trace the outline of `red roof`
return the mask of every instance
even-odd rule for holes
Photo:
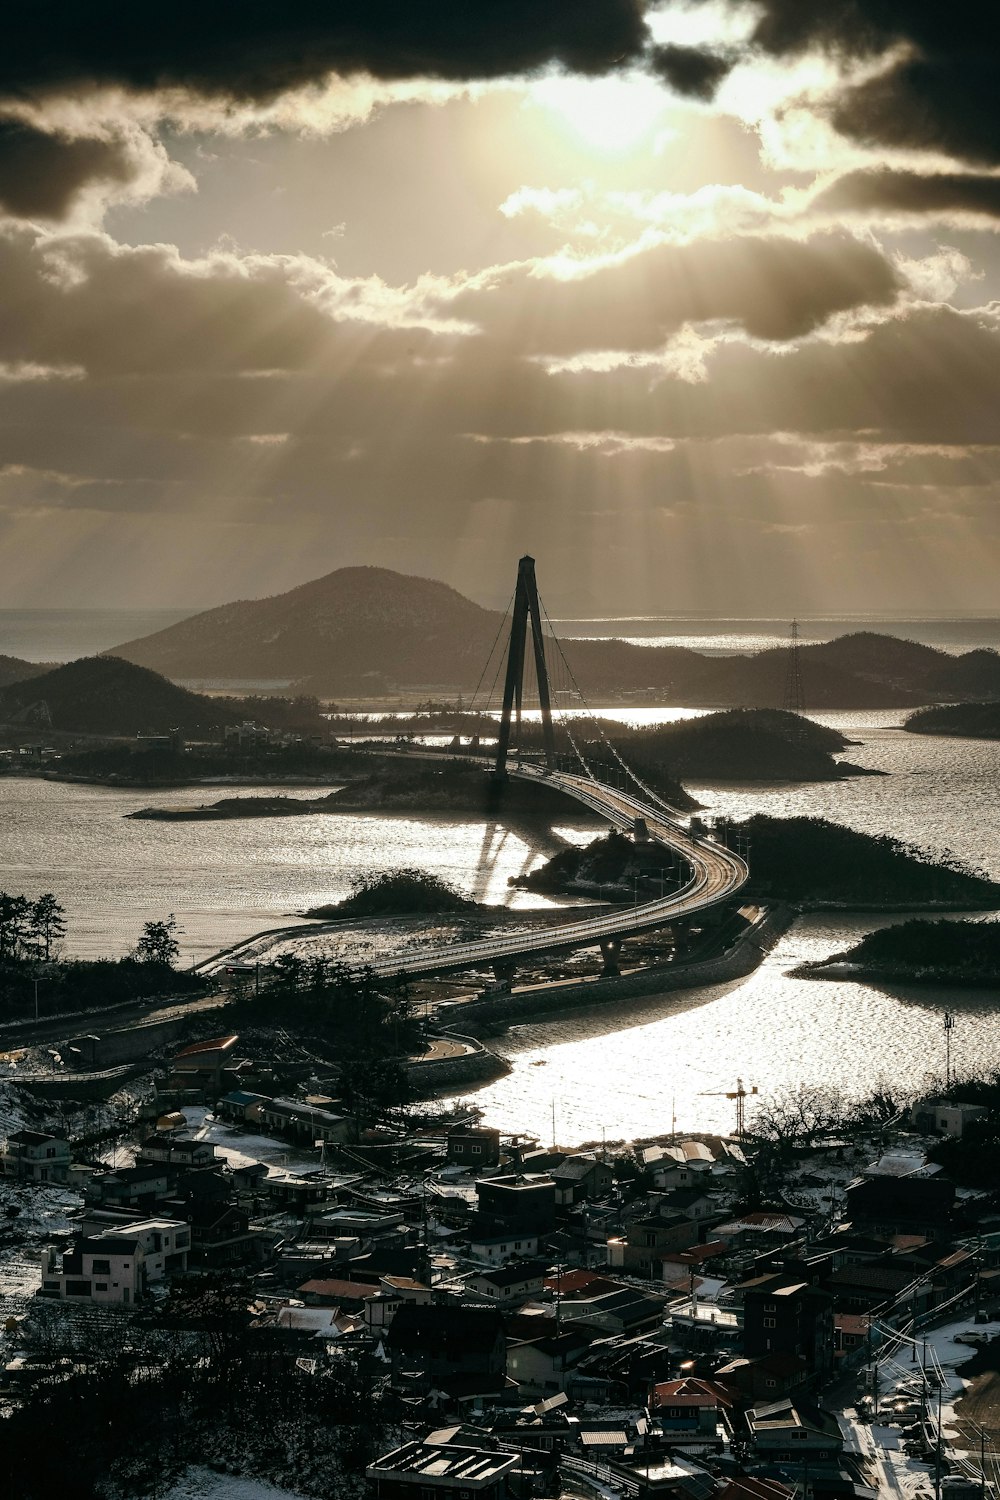
[[[662,1260],[674,1264],[686,1265],[697,1264],[725,1253],[728,1247],[725,1241],[720,1240],[694,1246],[682,1251],[668,1253],[661,1256]]]
[[[654,1388],[654,1405],[660,1406],[716,1407],[720,1406],[729,1407],[733,1404],[730,1396],[722,1386],[712,1382],[693,1377],[659,1383]]]
[[[230,1049],[238,1040],[238,1034],[231,1034],[208,1039],[188,1046],[175,1053],[176,1058],[192,1056],[200,1053]]]
[[[609,1288],[615,1285],[591,1270],[577,1269],[554,1276],[547,1277],[544,1283],[545,1287],[568,1296],[600,1284]]]
[[[774,1480],[751,1477],[746,1475],[735,1478],[716,1496],[716,1500],[791,1500],[793,1491],[784,1485]]]
[[[369,1284],[337,1279],[317,1279],[308,1281],[298,1288],[298,1293],[302,1295],[311,1295],[348,1300],[359,1300],[376,1295],[378,1288]]]

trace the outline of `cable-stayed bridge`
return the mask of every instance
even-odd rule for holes
[[[506,656],[506,668],[493,775],[499,789],[510,778],[543,783],[584,805],[617,828],[634,833],[638,842],[658,846],[678,858],[688,877],[668,895],[587,918],[473,942],[455,943],[379,958],[369,966],[379,975],[415,977],[491,966],[500,979],[510,980],[518,960],[599,945],[607,972],[617,972],[617,957],[623,937],[683,926],[696,915],[733,900],[750,875],[743,857],[706,835],[692,830],[625,760],[586,705],[546,613],[549,635],[544,634],[532,558],[521,558],[516,589],[508,608],[512,620]],[[560,696],[570,696],[587,711],[610,762],[606,767],[573,731],[573,717],[558,706]],[[540,745],[535,749],[533,729],[523,717],[527,683],[526,648],[529,629],[540,720]],[[550,680],[545,644],[554,648],[566,681]],[[570,748],[566,755],[557,748],[557,720]],[[492,682],[495,689],[503,662],[502,656]],[[503,632],[502,626],[491,653],[491,661]],[[479,687],[468,712],[476,710]],[[510,755],[515,754],[519,764],[511,768]],[[609,773],[620,785],[610,785]],[[479,682],[488,674],[489,660]]]

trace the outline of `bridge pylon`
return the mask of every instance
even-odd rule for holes
[[[530,625],[541,715],[544,753],[547,767],[555,769],[556,757],[550,695],[535,573],[535,560],[525,555],[519,562],[507,661],[503,703],[494,773],[499,781],[506,780],[508,755],[510,747],[512,714],[519,732],[521,722],[526,644]]]

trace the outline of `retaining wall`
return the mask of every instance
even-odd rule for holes
[[[408,1061],[405,1066],[407,1077],[421,1092],[431,1093],[469,1083],[480,1083],[490,1081],[511,1071],[510,1065],[488,1049],[476,1038],[449,1031],[440,1034],[468,1045],[470,1050],[456,1057]]]
[[[524,1019],[540,1017],[559,1010],[609,1004],[675,990],[707,987],[747,976],[757,968],[761,960],[792,922],[795,913],[786,906],[771,907],[722,954],[707,960],[652,966],[616,977],[597,977],[576,983],[541,986],[476,1001],[440,1004],[437,1013],[442,1019],[453,1018],[474,1035],[492,1034]]]

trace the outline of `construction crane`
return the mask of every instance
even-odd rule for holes
[[[736,1110],[737,1138],[743,1140],[745,1133],[745,1099],[758,1095],[758,1088],[754,1084],[750,1089],[746,1088],[742,1079],[738,1077],[736,1089],[731,1091],[701,1091],[704,1096],[723,1097],[736,1102]]]

